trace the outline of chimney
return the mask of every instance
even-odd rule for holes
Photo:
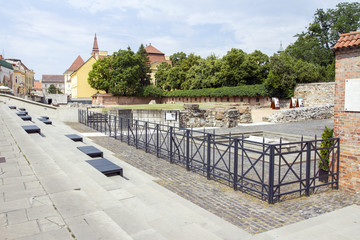
[[[0,53],[0,60],[4,58],[3,57]]]

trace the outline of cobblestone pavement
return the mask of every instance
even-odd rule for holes
[[[196,173],[188,171],[184,168],[175,164],[171,164],[164,160],[131,146],[109,137],[91,137],[93,141],[115,153],[119,158],[139,169],[157,178],[156,182],[161,185],[207,210],[238,226],[252,234],[260,233],[283,226],[339,209],[354,204],[360,204],[360,195],[353,194],[340,190],[336,190],[319,193],[308,197],[301,197],[280,202],[270,205],[261,200],[239,191],[233,191],[230,187],[215,181],[209,180],[205,177]],[[95,131],[79,123],[68,123],[69,126],[80,132],[93,132]]]

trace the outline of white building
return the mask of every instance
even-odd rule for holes
[[[0,55],[0,85],[9,87],[9,88],[13,89],[13,78],[14,72],[12,64],[9,63],[3,60],[2,59],[2,55]]]
[[[72,73],[79,69],[84,63],[84,62],[80,55],[79,55],[69,68],[64,73],[64,79],[65,91],[64,93],[69,96],[72,94],[71,83],[71,77],[70,77]]]

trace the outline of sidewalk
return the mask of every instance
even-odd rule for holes
[[[161,239],[254,239],[258,240],[273,239],[352,239],[360,235],[360,208],[357,204],[313,218],[254,235],[209,212],[190,201],[183,198],[171,191],[159,185],[164,180],[159,176],[152,176],[134,167],[125,161],[129,154],[124,151],[116,156],[106,148],[94,143],[94,139],[104,139],[109,137],[96,137],[100,134],[83,134],[85,144],[97,147],[104,152],[104,157],[124,168],[124,178],[118,176],[106,177],[84,161],[90,158],[75,148],[83,144],[73,142],[63,135],[68,134],[81,134],[63,123],[52,119],[54,125],[46,125],[41,122],[30,112],[34,123],[22,121],[16,114],[5,105],[0,103],[0,239]],[[35,124],[40,127],[43,135],[25,133],[21,126]],[[146,154],[134,149],[130,150],[137,155],[139,159],[148,158]],[[281,206],[283,210],[282,214],[286,217],[288,209]],[[214,190],[207,188],[203,193]],[[218,198],[223,192],[216,192]],[[253,219],[243,220],[253,223]],[[257,211],[257,209],[248,209],[248,211]],[[255,200],[248,196],[250,202]],[[1,157],[6,157],[3,163]],[[229,209],[237,207],[238,203]]]

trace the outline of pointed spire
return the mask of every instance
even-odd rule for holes
[[[279,55],[281,52],[285,52],[284,51],[282,44],[282,41],[280,41],[280,47],[278,51],[277,52]]]
[[[93,56],[98,55],[99,55],[99,50],[97,40],[96,34],[95,32],[94,42],[93,46],[92,53]]]

